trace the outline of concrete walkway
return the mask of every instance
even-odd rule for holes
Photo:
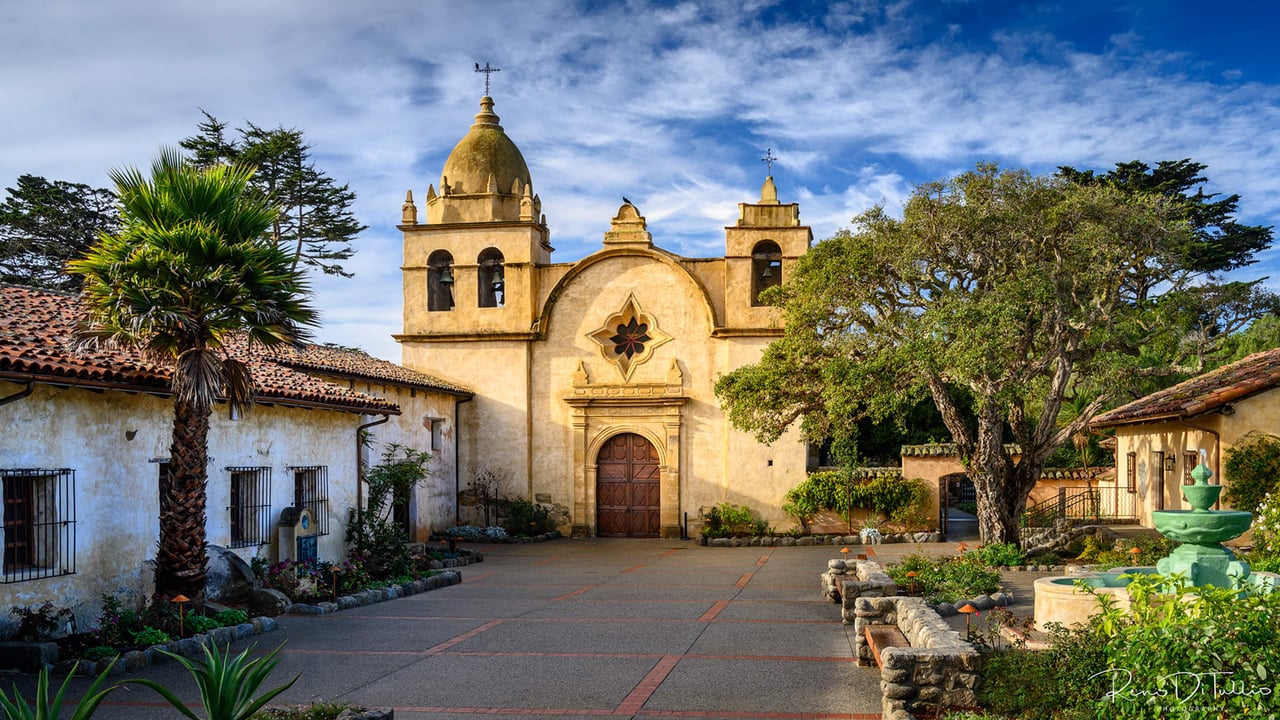
[[[818,600],[818,576],[838,547],[704,548],[692,542],[661,540],[559,540],[542,544],[477,546],[487,554],[485,562],[463,568],[463,584],[394,601],[318,617],[283,616],[280,630],[258,638],[260,651],[287,641],[273,685],[301,672],[300,681],[277,702],[296,703],[320,699],[394,708],[397,719],[458,718],[497,714],[536,718],[575,715],[634,717],[879,719],[880,713],[879,671],[855,666],[849,627],[840,625],[838,606]],[[176,718],[151,690],[128,685],[110,696],[95,719]],[[195,685],[178,665],[169,663],[143,671],[195,703]],[[886,544],[874,550],[881,561],[894,560],[919,546]],[[18,684],[27,693],[32,683],[24,678]]]

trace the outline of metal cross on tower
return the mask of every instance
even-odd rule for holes
[[[475,72],[485,74],[485,96],[488,97],[490,93],[490,75],[500,71],[500,68],[493,68],[487,61],[483,68],[477,63],[475,63]]]
[[[770,147],[766,152],[765,156],[760,160],[767,163],[767,171],[770,176],[771,174],[772,162],[776,161],[778,158],[772,154]]]

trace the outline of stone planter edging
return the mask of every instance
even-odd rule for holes
[[[936,543],[945,541],[941,532],[919,532],[890,534],[882,536],[876,542],[865,542],[860,534],[842,535],[822,535],[797,537],[787,536],[776,537],[768,536],[721,538],[710,538],[702,537],[698,540],[700,545],[712,547],[779,547],[827,545],[837,546],[921,543]]]
[[[169,662],[170,658],[160,652],[164,651],[190,658],[203,658],[203,646],[215,649],[226,646],[231,642],[278,630],[278,624],[273,617],[254,617],[248,622],[235,626],[223,627],[165,644],[156,645],[142,650],[130,651],[120,654],[111,672],[113,676],[138,670],[154,664]],[[53,664],[53,674],[68,675],[74,666],[76,675],[93,677],[99,674],[111,661],[105,660],[100,662],[68,659]]]
[[[429,577],[397,585],[384,586],[338,597],[337,602],[303,603],[294,603],[286,609],[287,614],[306,615],[322,615],[396,599],[458,584],[462,581],[461,571],[455,569],[442,572]]]

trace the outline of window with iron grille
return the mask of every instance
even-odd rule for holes
[[[9,583],[75,573],[75,529],[76,521],[74,469],[0,469],[3,503],[3,571],[0,582]]]
[[[1198,453],[1194,451],[1183,451],[1183,485],[1191,485],[1195,482],[1191,472],[1198,464]]]
[[[271,522],[270,503],[270,485],[271,467],[232,467],[227,469],[230,473],[230,504],[228,508],[230,519],[230,547],[244,547],[264,544],[270,541]]]
[[[327,466],[293,466],[288,469],[293,473],[294,485],[294,505],[304,507],[311,511],[319,535],[326,535],[330,533]]]
[[[1131,493],[1136,493],[1137,487],[1136,479],[1137,479],[1137,452],[1129,452],[1127,455],[1127,468],[1126,472],[1127,480],[1127,490]]]

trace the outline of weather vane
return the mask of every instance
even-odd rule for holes
[[[491,67],[491,66],[487,61],[483,68],[477,63],[475,63],[475,72],[485,74],[485,96],[488,97],[490,93],[490,75],[500,71],[500,68]]]
[[[769,175],[771,175],[772,163],[778,159],[777,157],[773,155],[770,147],[766,152],[765,156],[760,160],[767,163],[767,171]]]

